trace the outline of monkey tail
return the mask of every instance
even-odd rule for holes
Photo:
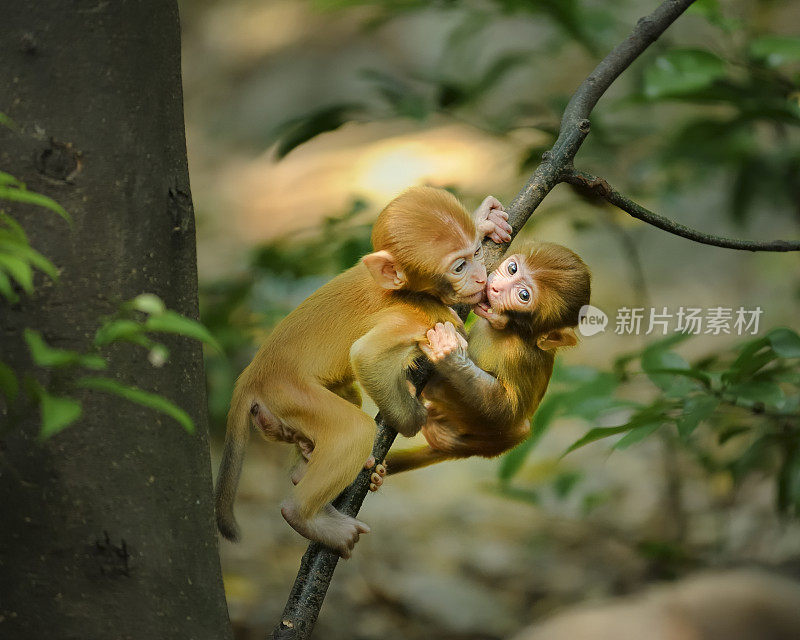
[[[449,453],[436,450],[427,445],[425,446],[407,450],[402,450],[390,453],[386,461],[387,473],[391,475],[402,472],[431,465],[440,462],[457,457]]]
[[[235,386],[227,419],[226,434],[215,494],[216,520],[219,531],[227,539],[233,542],[238,542],[240,536],[233,510],[234,502],[242,468],[245,451],[248,440],[250,424],[250,408],[253,398],[241,375]]]

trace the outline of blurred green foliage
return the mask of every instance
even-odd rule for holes
[[[667,33],[626,72],[628,93],[612,101],[602,100],[593,114],[593,128],[580,157],[605,166],[609,152],[649,138],[652,149],[651,172],[636,179],[654,181],[663,192],[674,192],[692,182],[723,176],[728,194],[728,209],[733,220],[742,224],[762,200],[800,210],[800,84],[800,37],[762,33],[743,18],[727,14],[736,9],[715,0],[698,0],[688,13],[706,21],[707,48],[675,48],[668,45],[672,33]],[[317,0],[315,4],[325,10],[345,10],[354,6],[370,5],[374,12],[367,28],[413,12],[434,11],[449,12],[459,19],[447,38],[438,64],[431,68],[365,69],[360,73],[382,106],[370,101],[323,105],[276,128],[267,142],[276,142],[279,158],[316,136],[351,121],[405,118],[422,121],[436,114],[466,122],[498,136],[507,136],[522,128],[536,128],[550,136],[550,144],[532,146],[520,157],[520,169],[528,172],[554,140],[567,95],[532,97],[528,87],[498,96],[496,88],[508,74],[533,66],[535,60],[575,41],[595,59],[620,40],[619,23],[608,6],[600,10],[578,0],[493,0],[485,3],[431,2],[420,0],[371,1],[367,0]],[[545,18],[559,28],[560,38],[536,42],[524,50],[487,51],[483,34],[495,20],[508,16],[532,22]],[[653,109],[666,103],[691,105],[691,115],[680,110],[667,113],[655,131],[647,120],[609,128],[605,126],[606,114],[619,109]],[[637,190],[632,181],[623,188]]]
[[[531,452],[557,418],[578,418],[593,426],[584,435],[567,449],[564,455],[599,440],[614,439],[611,450],[618,451],[632,446],[659,431],[686,451],[708,474],[727,473],[737,485],[751,473],[765,473],[775,478],[777,506],[780,512],[792,515],[800,514],[800,336],[789,328],[777,328],[760,337],[745,341],[730,349],[707,355],[690,365],[673,347],[689,338],[689,334],[677,333],[617,359],[611,371],[602,371],[587,367],[556,367],[547,395],[532,421],[532,436],[502,458],[498,473],[501,484],[508,485],[516,477]],[[635,402],[624,399],[627,386],[640,383],[643,376],[652,384],[648,402]],[[557,475],[553,481],[557,492],[564,493],[564,479]],[[515,485],[511,495],[519,495],[520,487]]]

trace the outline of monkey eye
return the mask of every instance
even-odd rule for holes
[[[481,253],[482,249],[482,245],[479,245],[474,254],[476,256],[477,256]]]
[[[510,261],[507,268],[510,275],[514,275],[517,271],[517,265],[515,261]]]
[[[528,290],[523,288],[519,290],[518,295],[521,301],[526,302],[530,301],[530,294]]]
[[[461,273],[466,265],[466,261],[462,260],[454,267],[453,271],[456,273]]]

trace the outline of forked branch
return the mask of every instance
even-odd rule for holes
[[[628,37],[605,57],[579,87],[568,104],[563,117],[558,138],[551,150],[544,154],[543,159],[525,186],[508,206],[509,220],[513,228],[512,236],[516,235],[553,187],[560,182],[570,182],[592,190],[637,218],[671,233],[707,244],[748,250],[790,251],[799,249],[798,243],[780,241],[763,243],[718,238],[697,232],[640,207],[611,188],[604,180],[573,170],[573,160],[590,130],[589,117],[594,106],[617,77],[692,4],[695,0],[665,0],[650,15],[640,19]],[[280,623],[272,635],[275,640],[306,640],[312,632],[338,560],[338,554],[314,542],[306,551]],[[361,471],[354,483],[335,501],[336,508],[350,516],[356,516],[369,489],[371,471]],[[378,417],[378,433],[373,451],[376,461],[384,460],[397,434],[394,430],[382,423]],[[488,239],[483,245],[487,269],[492,270],[501,261],[507,245],[497,245]],[[416,373],[413,381],[418,389],[422,389],[430,374],[428,367],[423,365]]]
[[[738,250],[778,252],[800,251],[800,242],[780,240],[766,241],[755,241],[727,238],[701,232],[681,224],[647,209],[626,197],[609,185],[605,179],[574,169],[567,169],[562,175],[561,180],[590,192],[595,195],[601,197],[633,217],[670,233],[702,244]]]

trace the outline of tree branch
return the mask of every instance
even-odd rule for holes
[[[618,76],[690,6],[694,0],[665,0],[652,14],[640,20],[627,38],[607,55],[580,86],[570,101],[563,117],[559,136],[552,149],[543,155],[543,160],[525,186],[508,206],[509,220],[515,236],[553,187],[562,181],[564,170],[571,166],[574,158],[590,129],[588,116],[599,99]],[[273,633],[273,640],[307,640],[315,624],[338,559],[337,554],[323,546],[315,543],[310,545],[304,556],[280,623]],[[368,491],[371,472],[363,470],[352,484],[335,502],[336,508],[355,518]],[[373,451],[376,461],[384,460],[397,434],[378,419],[378,433]],[[508,245],[497,245],[487,239],[484,243],[484,254],[487,270],[493,270],[502,259]],[[423,366],[413,381],[419,391],[431,376],[428,367]]]
[[[603,59],[580,85],[570,100],[563,115],[558,138],[551,150],[543,154],[543,160],[527,183],[507,208],[513,237],[531,214],[560,180],[560,175],[565,168],[572,166],[572,161],[590,130],[589,115],[599,99],[619,75],[692,4],[695,0],[666,0],[648,16],[641,18],[626,39],[618,45]],[[502,259],[503,247],[485,247],[484,253],[488,270],[497,265]]]
[[[571,168],[564,171],[561,180],[590,192],[606,200],[633,217],[672,234],[703,244],[738,250],[779,252],[800,251],[800,242],[779,240],[769,241],[754,241],[726,238],[704,233],[683,225],[649,210],[627,198],[612,187],[605,179]]]

